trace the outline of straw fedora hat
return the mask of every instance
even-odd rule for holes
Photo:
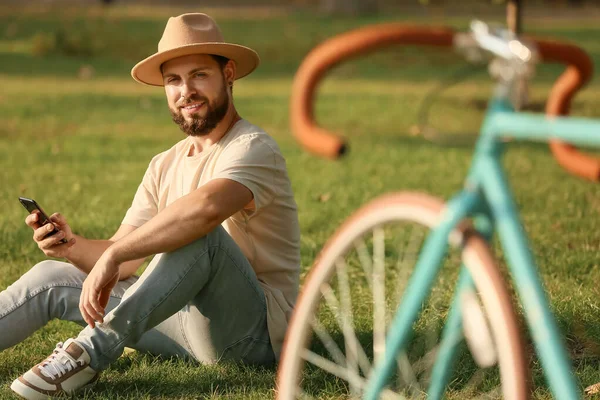
[[[222,56],[232,60],[236,63],[236,79],[242,78],[252,72],[258,65],[260,60],[257,53],[248,47],[224,42],[221,31],[214,20],[206,14],[200,13],[189,13],[169,18],[163,34],[158,46],[158,52],[136,64],[131,71],[131,75],[136,81],[153,86],[163,86],[163,79],[160,67],[165,62],[178,57],[193,54],[210,54]]]

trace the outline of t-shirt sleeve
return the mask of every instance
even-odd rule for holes
[[[151,163],[144,175],[143,179],[136,192],[131,206],[128,210],[121,224],[125,224],[139,227],[151,219],[157,214],[158,206],[158,199],[157,190],[153,176]]]
[[[255,212],[272,202],[278,190],[277,179],[282,165],[278,151],[260,138],[256,137],[249,139],[237,140],[231,143],[220,156],[213,175],[211,179],[226,178],[237,182],[247,187],[253,194]]]

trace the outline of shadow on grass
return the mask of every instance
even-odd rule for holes
[[[239,397],[245,393],[268,393],[273,391],[275,386],[275,367],[270,368],[238,364],[231,362],[225,362],[214,365],[201,365],[195,362],[174,358],[156,357],[144,354],[136,354],[121,358],[105,372],[93,390],[93,398],[100,396],[107,396],[114,399],[115,394],[126,394],[132,398],[137,398],[141,395],[151,398],[166,396],[180,398],[189,396],[196,398],[212,395],[232,395]]]
[[[464,392],[473,395],[472,391],[487,392],[500,385],[499,376],[497,369],[485,370],[478,367],[472,359],[467,350],[465,343],[460,342],[457,351],[458,357],[452,365],[453,371],[450,376],[449,392],[456,393]],[[401,375],[396,367],[388,381],[389,388],[398,393],[408,390],[408,386],[417,385],[424,390],[428,387],[431,371],[431,365],[424,369],[424,360],[428,360],[432,348],[428,347],[431,341],[431,333],[426,331],[416,331],[409,342],[407,353],[414,380],[409,384],[407,380],[409,370],[406,365]],[[312,365],[305,366],[302,378],[302,390],[311,395],[319,397],[319,394],[324,392],[349,393],[349,387],[347,382]],[[369,331],[357,331],[356,336],[370,363],[373,363],[373,333]],[[331,356],[319,340],[315,338],[311,345],[311,350],[317,354],[327,359],[332,360]],[[331,337],[344,354],[346,354],[344,336],[340,331],[330,332]]]

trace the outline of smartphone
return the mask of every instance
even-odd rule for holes
[[[36,209],[39,213],[38,222],[41,226],[52,223],[49,218],[43,210],[37,203],[35,200],[23,197],[19,197],[20,203],[26,208],[29,213],[33,213]],[[55,225],[53,232],[52,230],[47,236],[51,236],[59,232]],[[67,239],[62,239],[59,243],[67,243]]]

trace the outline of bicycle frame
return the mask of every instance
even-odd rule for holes
[[[550,142],[550,147],[559,164],[572,173],[593,181],[600,181],[600,159],[579,152],[573,145],[600,146],[600,126],[600,122],[579,118],[552,117],[567,114],[572,97],[591,77],[593,69],[590,57],[577,46],[550,40],[533,39],[543,62],[558,62],[568,66],[553,86],[547,103],[546,116],[516,113],[507,100],[507,86],[501,87],[492,100],[477,145],[471,170],[463,190],[448,202],[443,217],[427,239],[399,308],[388,334],[385,354],[370,375],[364,396],[367,400],[376,398],[394,369],[396,353],[408,342],[413,325],[435,279],[448,244],[448,236],[462,219],[472,217],[479,232],[489,240],[497,230],[511,270],[544,371],[553,394],[562,400],[578,398],[578,390],[562,340],[552,315],[526,239],[500,161],[505,145],[504,138],[535,140]],[[327,71],[345,60],[392,45],[410,45],[451,48],[458,36],[453,29],[445,27],[427,27],[388,23],[368,26],[344,33],[329,39],[313,49],[304,59],[294,78],[290,107],[290,122],[295,136],[308,151],[329,158],[338,158],[348,149],[344,139],[320,126],[314,118],[314,101],[318,84]],[[429,398],[440,399],[449,377],[456,348],[451,340],[461,334],[462,316],[458,296],[464,289],[473,289],[474,285],[468,270],[462,266],[456,292],[442,335],[443,339],[433,367]]]
[[[580,394],[561,335],[550,309],[523,227],[519,220],[516,206],[501,164],[506,138],[541,141],[558,140],[576,145],[600,147],[600,121],[581,118],[551,117],[535,114],[517,113],[501,93],[501,88],[492,100],[482,127],[481,135],[477,143],[471,169],[463,189],[448,202],[442,219],[426,240],[400,305],[388,332],[386,340],[386,351],[380,363],[376,365],[369,379],[364,398],[370,400],[376,400],[396,366],[396,356],[402,347],[408,342],[412,327],[430,291],[439,270],[447,249],[449,235],[462,219],[474,217],[475,227],[488,241],[497,230],[521,302],[523,306],[528,326],[550,388],[556,399],[579,399]],[[469,273],[463,264],[456,291],[432,373],[432,383],[428,393],[430,399],[441,398],[448,379],[456,348],[454,338],[459,335],[462,321],[458,298],[462,290],[474,286]]]

